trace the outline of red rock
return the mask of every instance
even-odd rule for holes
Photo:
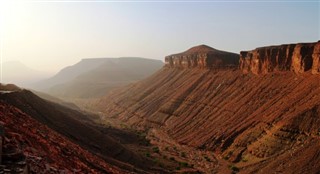
[[[312,74],[316,74],[320,72],[319,56],[320,54],[320,42],[316,42],[314,43],[304,43],[284,45],[264,47],[258,48],[254,50],[250,51],[244,51],[240,52],[240,63],[239,68],[245,73],[251,72],[255,74],[265,74],[270,72],[279,71],[292,71],[296,73],[302,73],[311,70]]]
[[[97,103],[98,111],[103,112],[106,116],[119,119],[132,126],[139,129],[158,128],[168,133],[171,138],[181,144],[214,151],[227,158],[230,162],[241,163],[241,159],[248,156],[249,162],[245,164],[246,168],[240,168],[245,173],[273,173],[282,168],[278,165],[283,163],[287,173],[319,173],[320,163],[320,141],[319,137],[320,117],[320,76],[305,72],[319,73],[319,43],[295,44],[266,47],[247,52],[241,52],[240,70],[216,70],[206,67],[201,60],[189,63],[186,55],[180,54],[176,57],[172,56],[167,57],[165,67],[152,76],[140,82],[115,90]],[[197,58],[201,56],[193,52],[190,54]],[[257,75],[246,74],[242,72],[266,75]],[[196,68],[198,64],[201,68]]]
[[[165,67],[174,68],[204,68],[217,69],[235,67],[238,65],[239,58],[238,54],[228,52],[217,50],[208,46],[204,45],[198,45],[200,46],[193,47],[186,51],[181,53],[175,54],[165,57]]]
[[[74,167],[85,173],[126,173],[121,170],[107,163],[106,161],[82,148],[56,132],[50,129],[46,126],[35,120],[30,116],[22,112],[18,109],[1,101],[0,102],[0,121],[2,122],[5,129],[6,135],[5,147],[12,149],[12,153],[8,153],[4,157],[4,161],[9,160],[7,159],[18,161],[17,165],[26,164],[30,167],[31,173],[47,173],[51,172],[56,173],[60,173],[64,171],[71,171]],[[61,155],[63,153],[61,149],[75,152],[67,156]],[[45,136],[37,133],[37,130],[42,132]],[[59,142],[63,142],[64,146],[60,146]],[[22,159],[26,159],[26,163],[23,161],[21,162]],[[14,170],[20,170],[22,169],[16,168]],[[25,126],[21,126],[24,122]],[[73,172],[65,172],[69,174]]]
[[[320,72],[320,41],[318,41],[316,45],[315,44],[313,53],[312,58],[313,56],[312,72],[314,74],[319,74]]]

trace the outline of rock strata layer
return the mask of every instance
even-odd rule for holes
[[[200,68],[219,69],[223,69],[228,68],[237,67],[239,63],[239,55],[234,53],[227,52],[218,50],[205,45],[198,45],[200,46],[193,47],[186,51],[181,53],[170,55],[165,57],[165,67],[174,68]]]
[[[294,173],[319,173],[320,165],[320,81],[320,75],[312,75],[319,72],[319,42],[306,44],[294,44],[259,48],[255,50],[241,53],[239,69],[220,69],[216,71],[211,71],[216,67],[230,64],[225,57],[211,59],[200,55],[213,49],[203,46],[195,47],[183,53],[166,57],[166,63],[165,67],[153,75],[141,81],[113,91],[96,103],[96,110],[103,113],[106,117],[119,119],[134,128],[147,130],[151,127],[160,129],[167,133],[172,139],[181,144],[193,147],[212,151],[239,167],[240,173],[273,173],[277,172]],[[208,63],[209,59],[217,63]],[[251,75],[265,73],[265,75]],[[221,171],[215,171],[219,173],[226,173]]]
[[[240,69],[245,73],[251,72],[255,74],[265,74],[270,72],[279,71],[292,71],[296,73],[302,73],[310,70],[314,74],[320,74],[320,41],[313,43],[303,43],[274,46],[257,48],[251,51],[240,51]]]

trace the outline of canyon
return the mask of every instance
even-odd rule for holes
[[[198,46],[190,49],[185,52],[165,57],[165,65],[162,69],[151,76],[139,82],[114,90],[96,103],[96,107],[102,112],[105,119],[112,118],[118,119],[136,129],[147,130],[162,130],[172,139],[182,145],[213,152],[217,159],[222,159],[241,172],[246,173],[264,173],[268,171],[292,173],[315,173],[319,172],[320,159],[319,155],[320,129],[320,95],[319,58],[319,42],[313,43],[293,44],[258,48],[252,51],[243,51],[238,55],[226,52],[222,52],[204,45]]]
[[[48,101],[37,96],[30,91],[23,89],[11,84],[6,85],[0,84],[0,91],[6,91],[0,93],[0,116],[1,140],[3,140],[3,149],[0,147],[3,152],[0,156],[3,160],[0,164],[5,167],[0,169],[1,172],[10,171],[14,172],[20,170],[19,166],[28,166],[22,170],[27,173],[131,173],[149,173],[149,171],[163,171],[160,173],[168,173],[156,167],[152,161],[149,161],[135,149],[148,147],[140,143],[146,142],[143,137],[139,137],[134,133],[105,126],[95,122],[98,117],[92,114],[70,108],[63,105]],[[17,162],[17,165],[13,165],[13,162]]]
[[[320,173],[320,41],[312,43],[301,43],[262,47],[249,51],[242,51],[238,54],[220,50],[204,45],[195,46],[183,52],[166,56],[165,63],[152,60],[122,58],[122,60],[108,59],[83,60],[74,66],[68,67],[47,81],[43,81],[39,87],[46,87],[52,96],[40,92],[27,90],[12,84],[0,85],[0,128],[7,134],[2,134],[4,158],[4,170],[24,170],[35,173],[43,172],[49,173],[208,173]],[[7,158],[8,154],[20,157],[16,160],[18,168],[10,167],[11,163]],[[100,79],[107,81],[116,85],[99,88]],[[67,103],[59,97],[71,98]],[[89,88],[81,85],[91,81]],[[117,75],[111,76],[112,71]]]

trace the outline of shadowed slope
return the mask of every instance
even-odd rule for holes
[[[75,143],[78,144],[96,154],[98,154],[111,164],[120,166],[125,169],[129,170],[133,170],[133,165],[138,168],[147,169],[149,164],[142,157],[127,149],[107,135],[101,132],[92,122],[89,116],[75,110],[73,110],[57,104],[49,102],[40,98],[29,91],[23,89],[22,91],[2,94],[0,96],[0,100],[16,107],[32,117],[36,120],[63,135],[67,137]]]
[[[5,135],[1,145],[2,159],[1,165],[7,165],[6,168],[12,165],[13,160],[18,160],[17,167],[11,168],[11,173],[25,163],[28,167],[24,170],[33,173],[120,173],[127,173],[107,163],[102,159],[90,153],[46,126],[40,123],[27,114],[22,112],[21,110],[0,100],[0,115],[1,127],[4,127]],[[20,159],[17,159],[17,155],[13,156],[13,153],[20,154]],[[11,154],[11,160],[9,155],[3,155],[6,154]]]

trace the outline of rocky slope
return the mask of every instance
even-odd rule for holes
[[[36,124],[51,130],[51,131],[56,132],[65,137],[71,142],[78,145],[82,148],[88,150],[93,156],[97,155],[109,164],[117,166],[125,170],[142,173],[145,171],[149,171],[153,164],[152,162],[147,160],[143,156],[121,144],[114,137],[121,139],[126,137],[118,137],[109,132],[109,129],[102,127],[93,122],[90,115],[44,100],[33,94],[32,92],[22,89],[22,90],[6,93],[0,93],[0,101],[3,106],[3,113],[14,112],[6,109],[13,108],[19,112],[10,114],[14,117],[20,117],[20,111],[28,120],[30,116]],[[14,132],[23,133],[19,131],[17,131],[21,125],[25,122],[18,122],[22,120],[16,120],[16,127]],[[3,120],[9,119],[7,114],[2,114],[1,116]],[[125,135],[128,137],[126,133],[119,130],[115,133]],[[52,145],[49,141],[48,149]],[[25,129],[22,126],[21,131]],[[40,126],[35,126],[36,128]],[[25,136],[31,136],[31,132],[30,135]]]
[[[278,71],[292,71],[296,73],[302,73],[310,70],[314,74],[320,73],[320,41],[314,43],[304,43],[275,46],[258,48],[254,50],[250,51],[242,51],[240,54],[240,67],[244,73],[251,72],[255,74],[264,74],[269,72]]]
[[[126,173],[126,172],[105,162],[102,158],[96,156],[44,125],[40,123],[27,114],[23,112],[19,109],[0,100],[0,119],[1,127],[4,128],[4,133],[1,137],[4,142],[0,145],[1,151],[1,166],[4,169],[0,172],[15,173],[120,173]]]
[[[182,54],[175,60],[180,63],[172,63],[175,56],[166,58],[166,66],[150,77],[142,81],[114,91],[98,102],[97,107],[108,116],[120,119],[138,128],[157,127],[165,131],[179,143],[198,148],[210,150],[238,166],[243,173],[264,173],[268,171],[293,173],[319,173],[320,163],[320,134],[319,130],[320,124],[320,76],[315,73],[317,65],[310,62],[310,56],[316,60],[318,54],[316,50],[318,43],[310,44],[298,44],[294,46],[286,46],[287,51],[282,51],[284,46],[259,48],[255,50],[263,55],[261,50],[265,50],[267,55],[271,54],[269,50],[274,50],[278,56],[254,56],[248,59],[248,55],[255,51],[248,52],[241,52],[240,69],[221,69],[217,71],[213,68],[205,68],[208,64],[199,61],[194,62],[193,56],[185,60],[190,54]],[[206,52],[207,46],[196,47],[196,57],[201,57],[202,51]],[[301,61],[301,65],[297,66],[287,62],[293,62],[297,59]],[[299,54],[302,56],[286,56],[286,52],[295,55]],[[202,68],[189,68],[198,65]],[[194,63],[181,63],[182,61]],[[290,53],[290,49],[296,50]],[[230,65],[236,66],[236,62]],[[253,62],[259,62],[258,66]]]

